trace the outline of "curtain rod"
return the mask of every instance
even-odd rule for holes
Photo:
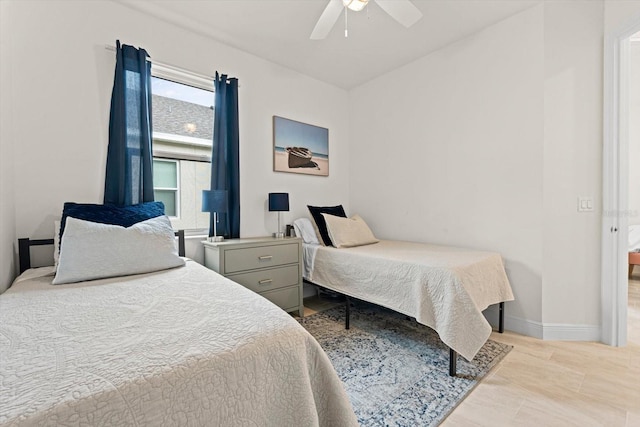
[[[169,64],[154,60],[153,61],[149,56],[146,60],[161,67],[170,69],[170,70],[189,75],[211,82],[215,81],[215,77],[195,72],[179,67]],[[105,49],[115,52],[117,48],[113,45],[105,44]],[[240,85],[237,86],[240,87]]]

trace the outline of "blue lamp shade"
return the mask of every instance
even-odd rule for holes
[[[268,201],[269,207],[269,211],[289,211],[289,193],[269,193]]]
[[[202,212],[211,212],[224,213],[228,211],[228,192],[225,190],[202,190]]]

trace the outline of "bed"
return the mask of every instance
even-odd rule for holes
[[[381,240],[374,244],[338,249],[333,247],[310,244],[303,244],[304,266],[304,277],[307,282],[345,295],[377,304],[414,318],[418,322],[435,330],[450,349],[450,375],[456,375],[456,361],[457,353],[470,361],[488,339],[492,330],[482,311],[492,304],[500,304],[499,331],[503,330],[504,302],[514,299],[510,285],[504,269],[501,256],[496,253],[410,242]],[[346,323],[348,328],[349,303],[347,297],[347,316]]]
[[[0,298],[0,426],[88,425],[149,426],[171,425],[356,426],[357,422],[344,389],[326,355],[312,336],[293,318],[265,299],[191,260],[186,260],[183,266],[153,272],[52,286],[53,267],[29,268],[29,247],[33,244],[49,244],[54,241],[20,239],[20,265],[26,269]]]
[[[631,278],[633,273],[634,268],[636,265],[640,265],[640,225],[630,225],[628,232],[628,262],[629,266],[628,273],[628,277]]]

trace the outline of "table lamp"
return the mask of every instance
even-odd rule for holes
[[[277,232],[273,233],[273,237],[279,238],[283,238],[284,234],[281,228],[281,211],[289,211],[289,197],[288,193],[269,193],[268,201],[269,207],[269,211],[273,212],[274,211],[278,212],[278,227]]]
[[[213,221],[213,235],[209,234],[209,241],[216,242],[224,241],[224,236],[218,236],[217,233],[218,213],[226,213],[228,209],[228,199],[226,190],[202,190],[202,212],[213,212],[214,216]]]

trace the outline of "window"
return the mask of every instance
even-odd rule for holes
[[[201,192],[210,188],[211,154],[213,131],[213,79],[198,75],[182,70],[152,63],[152,105],[154,188],[155,199],[164,203],[166,212],[170,218],[174,228],[200,231],[208,229],[210,214],[201,212]]]
[[[162,201],[165,206],[165,212],[168,216],[178,218],[180,215],[179,206],[180,208],[179,195],[179,163],[175,160],[162,160],[153,158],[153,167],[154,197],[156,201]]]

